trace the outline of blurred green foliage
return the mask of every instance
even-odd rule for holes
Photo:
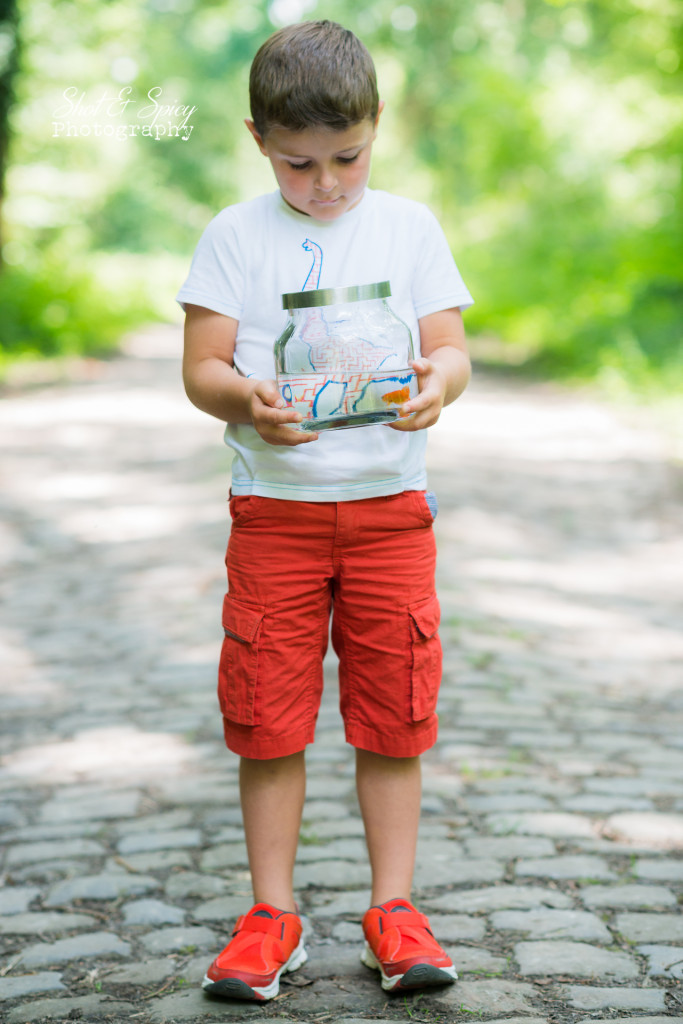
[[[150,308],[145,293],[128,282],[123,294],[118,294],[98,280],[96,275],[84,264],[77,268],[68,266],[52,252],[31,266],[6,267],[0,277],[0,308],[2,312],[2,344],[0,348],[0,375],[17,359],[25,360],[88,354],[102,356],[112,352],[125,331],[149,318]]]
[[[466,319],[476,355],[541,373],[599,380],[616,387],[680,389],[683,379],[682,315],[683,304],[682,81],[683,4],[678,0],[438,0],[428,3],[368,0],[362,5],[342,0],[118,0],[19,0],[22,58],[11,122],[13,131],[4,215],[4,270],[0,277],[0,343],[5,351],[89,350],[109,344],[123,324],[147,318],[181,319],[173,301],[202,228],[221,207],[275,187],[269,168],[246,132],[248,68],[257,47],[278,25],[313,16],[339,20],[357,33],[374,53],[385,109],[376,146],[372,184],[428,202],[440,218],[476,303]],[[186,107],[189,137],[94,136],[94,125],[150,124],[148,93],[175,109],[154,124],[183,121],[175,108]],[[72,135],[54,125],[70,120]]]

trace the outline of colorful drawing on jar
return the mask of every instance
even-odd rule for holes
[[[396,419],[400,414],[398,409],[411,395],[411,384],[415,384],[415,374],[411,371],[399,376],[395,374],[379,374],[367,371],[353,374],[337,372],[290,375],[280,391],[288,407],[295,408],[305,420],[319,420],[338,417],[348,417],[376,410],[382,402],[387,412],[393,412]],[[397,384],[404,387],[396,388]]]

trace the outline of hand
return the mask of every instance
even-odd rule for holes
[[[436,423],[444,404],[448,381],[444,370],[434,362],[422,356],[410,363],[417,376],[419,394],[401,406],[399,419],[388,424],[395,430],[414,431],[426,428]]]
[[[252,391],[249,400],[249,411],[255,428],[264,441],[275,446],[292,446],[316,440],[319,435],[314,432],[295,430],[293,425],[302,422],[302,416],[292,408],[287,408],[274,380],[259,380]]]

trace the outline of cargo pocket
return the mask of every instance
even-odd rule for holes
[[[257,725],[256,700],[258,669],[259,640],[265,608],[246,606],[226,593],[223,605],[222,621],[225,634],[222,647],[219,669],[218,694],[221,711],[224,717],[237,724],[248,725]]]
[[[442,653],[438,630],[440,619],[440,608],[436,595],[409,608],[412,649],[411,702],[412,720],[416,722],[429,718],[435,711],[441,678],[442,662]]]

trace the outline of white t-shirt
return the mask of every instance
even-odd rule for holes
[[[456,267],[444,235],[435,217],[423,204],[369,188],[358,205],[334,221],[320,222],[289,207],[277,191],[224,209],[207,225],[194,254],[189,274],[177,297],[179,304],[192,303],[234,318],[239,321],[234,358],[235,369],[245,376],[275,379],[273,345],[288,320],[280,296],[305,288],[335,288],[389,281],[391,286],[390,307],[411,329],[416,356],[419,352],[418,318],[452,307],[467,308],[473,301]],[[426,487],[425,451],[426,431],[400,432],[382,424],[347,430],[324,430],[316,441],[292,447],[275,447],[263,441],[251,424],[228,424],[224,440],[236,451],[232,469],[232,492],[306,501],[338,501],[387,495]]]

